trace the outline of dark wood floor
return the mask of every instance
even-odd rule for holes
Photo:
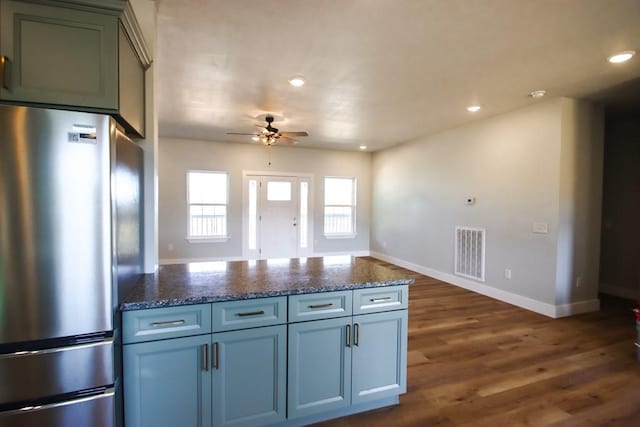
[[[581,426],[640,426],[640,364],[636,359],[635,339],[636,332],[632,301],[601,296],[602,311],[560,319],[551,319],[383,262],[371,259],[376,262],[404,272],[415,278],[415,284],[410,287],[408,357],[408,392],[402,396],[398,406],[326,422],[322,426]]]

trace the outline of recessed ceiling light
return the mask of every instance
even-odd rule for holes
[[[611,56],[608,58],[608,62],[616,64],[625,62],[629,60],[635,55],[635,51],[624,51]]]
[[[254,141],[259,141],[259,137],[257,136],[253,136],[250,138]]]
[[[482,108],[478,105],[471,105],[471,106],[466,107],[467,111],[474,113],[480,110]]]
[[[535,99],[544,97],[546,94],[546,90],[535,90],[531,92],[530,92],[528,96]]]
[[[362,150],[366,150],[367,148],[367,146],[365,145],[360,145],[359,149],[360,148]]]
[[[300,87],[304,85],[305,83],[305,82],[304,78],[300,76],[298,76],[291,78],[289,81],[290,84],[295,87]]]

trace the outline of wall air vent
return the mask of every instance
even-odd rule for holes
[[[465,277],[481,281],[485,281],[485,230],[480,228],[464,227],[457,226],[455,232],[455,274]]]

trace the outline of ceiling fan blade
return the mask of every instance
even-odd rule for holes
[[[287,136],[280,136],[282,137],[278,138],[278,143],[280,144],[289,145],[293,145],[298,143],[300,142],[296,140]]]
[[[227,132],[228,135],[242,135],[255,136],[259,136],[258,134],[252,133],[241,133]]]
[[[308,133],[303,131],[298,131],[300,132],[281,132],[279,133],[283,136],[292,136],[301,137],[308,136]]]

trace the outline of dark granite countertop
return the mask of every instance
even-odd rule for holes
[[[144,275],[120,304],[120,310],[131,310],[266,297],[409,284],[413,283],[413,279],[402,274],[364,259],[345,256],[333,256],[329,257],[220,262],[201,262],[185,264],[161,265],[156,273]]]

